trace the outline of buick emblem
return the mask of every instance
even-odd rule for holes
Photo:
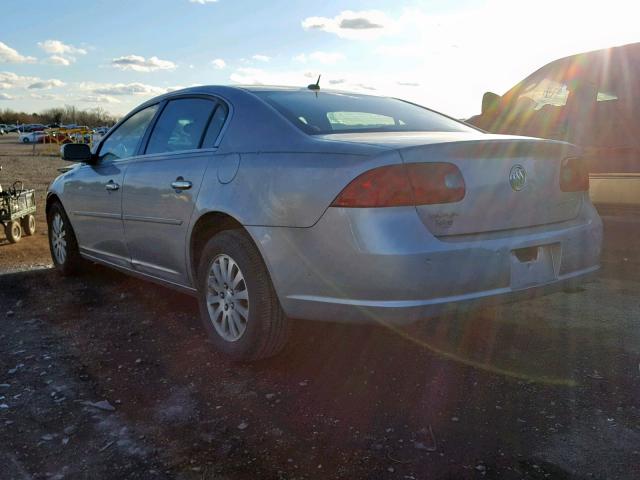
[[[527,179],[526,170],[520,165],[516,165],[512,167],[509,176],[509,180],[511,187],[514,191],[519,191],[523,189],[526,184]]]

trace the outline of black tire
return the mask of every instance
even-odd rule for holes
[[[16,221],[12,221],[5,226],[5,232],[6,236],[10,243],[16,243],[20,241],[22,234],[20,222]]]
[[[55,202],[51,207],[47,216],[49,244],[51,255],[54,265],[60,274],[64,276],[72,275],[78,272],[82,264],[82,259],[80,255],[77,242],[74,231],[63,207],[59,202]],[[60,258],[55,254],[54,239],[54,223],[58,214],[62,222],[66,247],[64,258]]]
[[[211,341],[217,350],[221,351],[232,360],[245,362],[258,360],[274,356],[283,349],[290,335],[291,323],[282,310],[263,259],[249,236],[241,230],[226,230],[212,237],[203,248],[198,267],[198,298],[201,318]],[[214,261],[222,255],[232,258],[243,275],[248,297],[248,316],[244,333],[235,341],[226,340],[216,329],[209,313],[207,302],[209,275]]]
[[[36,230],[36,223],[34,215],[27,215],[21,219],[21,225],[24,232],[26,236],[31,236],[35,234]]]
[[[28,137],[24,137],[22,141],[24,142],[22,143],[30,143],[30,141]]]

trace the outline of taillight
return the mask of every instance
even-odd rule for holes
[[[465,194],[465,185],[461,172],[455,165],[447,163],[413,163],[404,165],[395,165],[380,167],[365,172],[350,182],[334,201],[332,206],[339,207],[386,207],[433,204],[457,202],[463,199]]]
[[[563,192],[589,191],[589,176],[586,162],[582,158],[576,157],[568,157],[562,161],[560,173],[560,187]]]

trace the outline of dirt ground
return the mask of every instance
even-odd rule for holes
[[[33,148],[12,144],[16,140],[0,136],[0,180],[21,178],[39,191],[38,234],[15,245],[0,243],[0,473],[2,479],[109,479],[113,478],[242,479],[381,479],[633,479],[640,478],[640,264],[638,219],[606,218],[603,269],[598,279],[582,288],[516,304],[429,320],[406,330],[297,321],[291,344],[281,356],[255,365],[234,365],[208,347],[193,298],[95,266],[76,278],[61,279],[51,268],[46,240],[43,203],[45,188],[63,162],[51,157],[31,155]]]

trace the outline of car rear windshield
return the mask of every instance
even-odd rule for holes
[[[321,134],[367,132],[452,132],[473,131],[473,129],[462,123],[430,110],[408,102],[392,98],[333,92],[295,91],[253,91],[256,95],[271,105],[295,125],[309,134]]]

